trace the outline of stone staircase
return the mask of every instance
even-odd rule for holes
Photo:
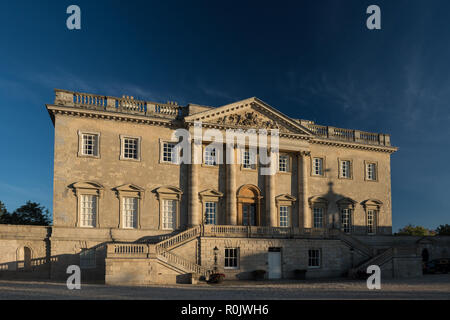
[[[154,258],[175,269],[180,272],[189,273],[194,273],[207,280],[212,272],[212,271],[196,263],[190,261],[170,251],[171,250],[199,237],[202,231],[201,226],[197,226],[176,234],[156,243],[145,242],[129,243],[112,243],[107,246],[107,256],[111,258],[136,258],[145,259]]]
[[[171,250],[171,249],[190,241],[200,236],[201,234],[201,226],[195,226],[161,241],[156,244],[156,250],[165,251]]]
[[[201,226],[196,226],[186,230],[160,242],[155,245],[156,258],[166,263],[184,271],[188,273],[195,273],[201,276],[205,279],[208,279],[212,271],[206,268],[195,263],[189,261],[177,255],[170,251],[172,249],[186,243],[199,237],[202,231]]]
[[[358,266],[349,270],[349,277],[354,278],[355,278],[360,274],[366,274],[367,267],[371,265],[376,265],[380,267],[384,264],[392,259],[394,255],[394,247],[393,249],[392,247],[385,250],[379,254],[375,256],[364,262]]]
[[[359,252],[365,256],[371,259],[374,255],[374,249],[369,246],[363,243],[357,239],[348,234],[345,233],[337,229],[333,229],[331,230],[330,231],[330,236],[333,238],[341,240],[344,243],[348,246]]]

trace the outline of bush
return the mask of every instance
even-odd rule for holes
[[[264,280],[265,278],[266,271],[264,270],[256,270],[252,272],[253,274],[254,279],[257,280]]]
[[[225,278],[225,274],[219,273],[215,273],[211,274],[208,281],[206,282],[214,284],[222,283]]]
[[[298,269],[294,270],[294,275],[295,279],[300,280],[305,280],[306,276],[306,274],[307,270],[303,269]]]

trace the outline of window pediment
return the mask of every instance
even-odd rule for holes
[[[163,186],[158,188],[154,191],[157,195],[158,199],[163,199],[161,198],[168,199],[177,199],[177,200],[181,199],[181,195],[183,194],[182,190],[177,187],[173,186]]]
[[[353,209],[356,203],[357,202],[352,199],[348,198],[342,198],[336,202],[339,208],[349,208]]]
[[[205,190],[200,192],[199,194],[201,198],[201,199],[206,201],[210,199],[215,199],[223,197],[223,193],[213,189],[207,189]]]
[[[296,201],[297,200],[296,197],[293,196],[288,194],[282,194],[277,196],[276,195],[275,200],[278,202],[287,202],[291,203]]]
[[[314,197],[310,197],[309,200],[310,207],[312,207],[316,205],[318,205],[322,206],[327,207],[329,202],[328,200],[322,197],[318,196],[312,196]]]
[[[77,182],[72,184],[69,188],[72,188],[76,196],[77,196],[82,193],[84,194],[101,195],[104,189],[104,187],[99,183],[91,181],[86,181],[82,182]]]
[[[379,209],[383,204],[380,200],[373,199],[369,199],[364,201],[363,200],[362,205],[366,208],[375,208]]]
[[[139,197],[139,198],[143,196],[145,190],[142,188],[133,184],[125,184],[112,189],[116,191],[118,196],[122,196],[120,195],[127,196],[135,196]]]

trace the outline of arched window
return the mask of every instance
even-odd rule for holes
[[[238,225],[257,226],[261,225],[261,203],[262,196],[259,188],[253,185],[245,185],[240,187],[237,193],[238,211]]]
[[[17,259],[16,257],[17,263],[17,269],[20,270],[27,271],[31,270],[32,265],[31,260],[32,262],[32,251],[29,247],[25,246],[20,248],[17,251]]]

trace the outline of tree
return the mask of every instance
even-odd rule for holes
[[[4,204],[0,202],[0,224],[25,225],[39,225],[46,226],[50,225],[50,221],[49,212],[46,208],[38,203],[27,201],[26,204],[17,209],[12,213],[8,213],[4,207]]]
[[[5,206],[3,202],[1,200],[0,202],[0,218],[3,214],[7,214],[7,211]]]
[[[450,225],[448,224],[444,224],[446,225],[440,225],[436,230],[437,235],[450,235]]]
[[[429,236],[434,235],[434,232],[429,230],[424,227],[420,226],[415,226],[410,224],[401,229],[395,234],[397,235],[401,235],[420,236]]]

